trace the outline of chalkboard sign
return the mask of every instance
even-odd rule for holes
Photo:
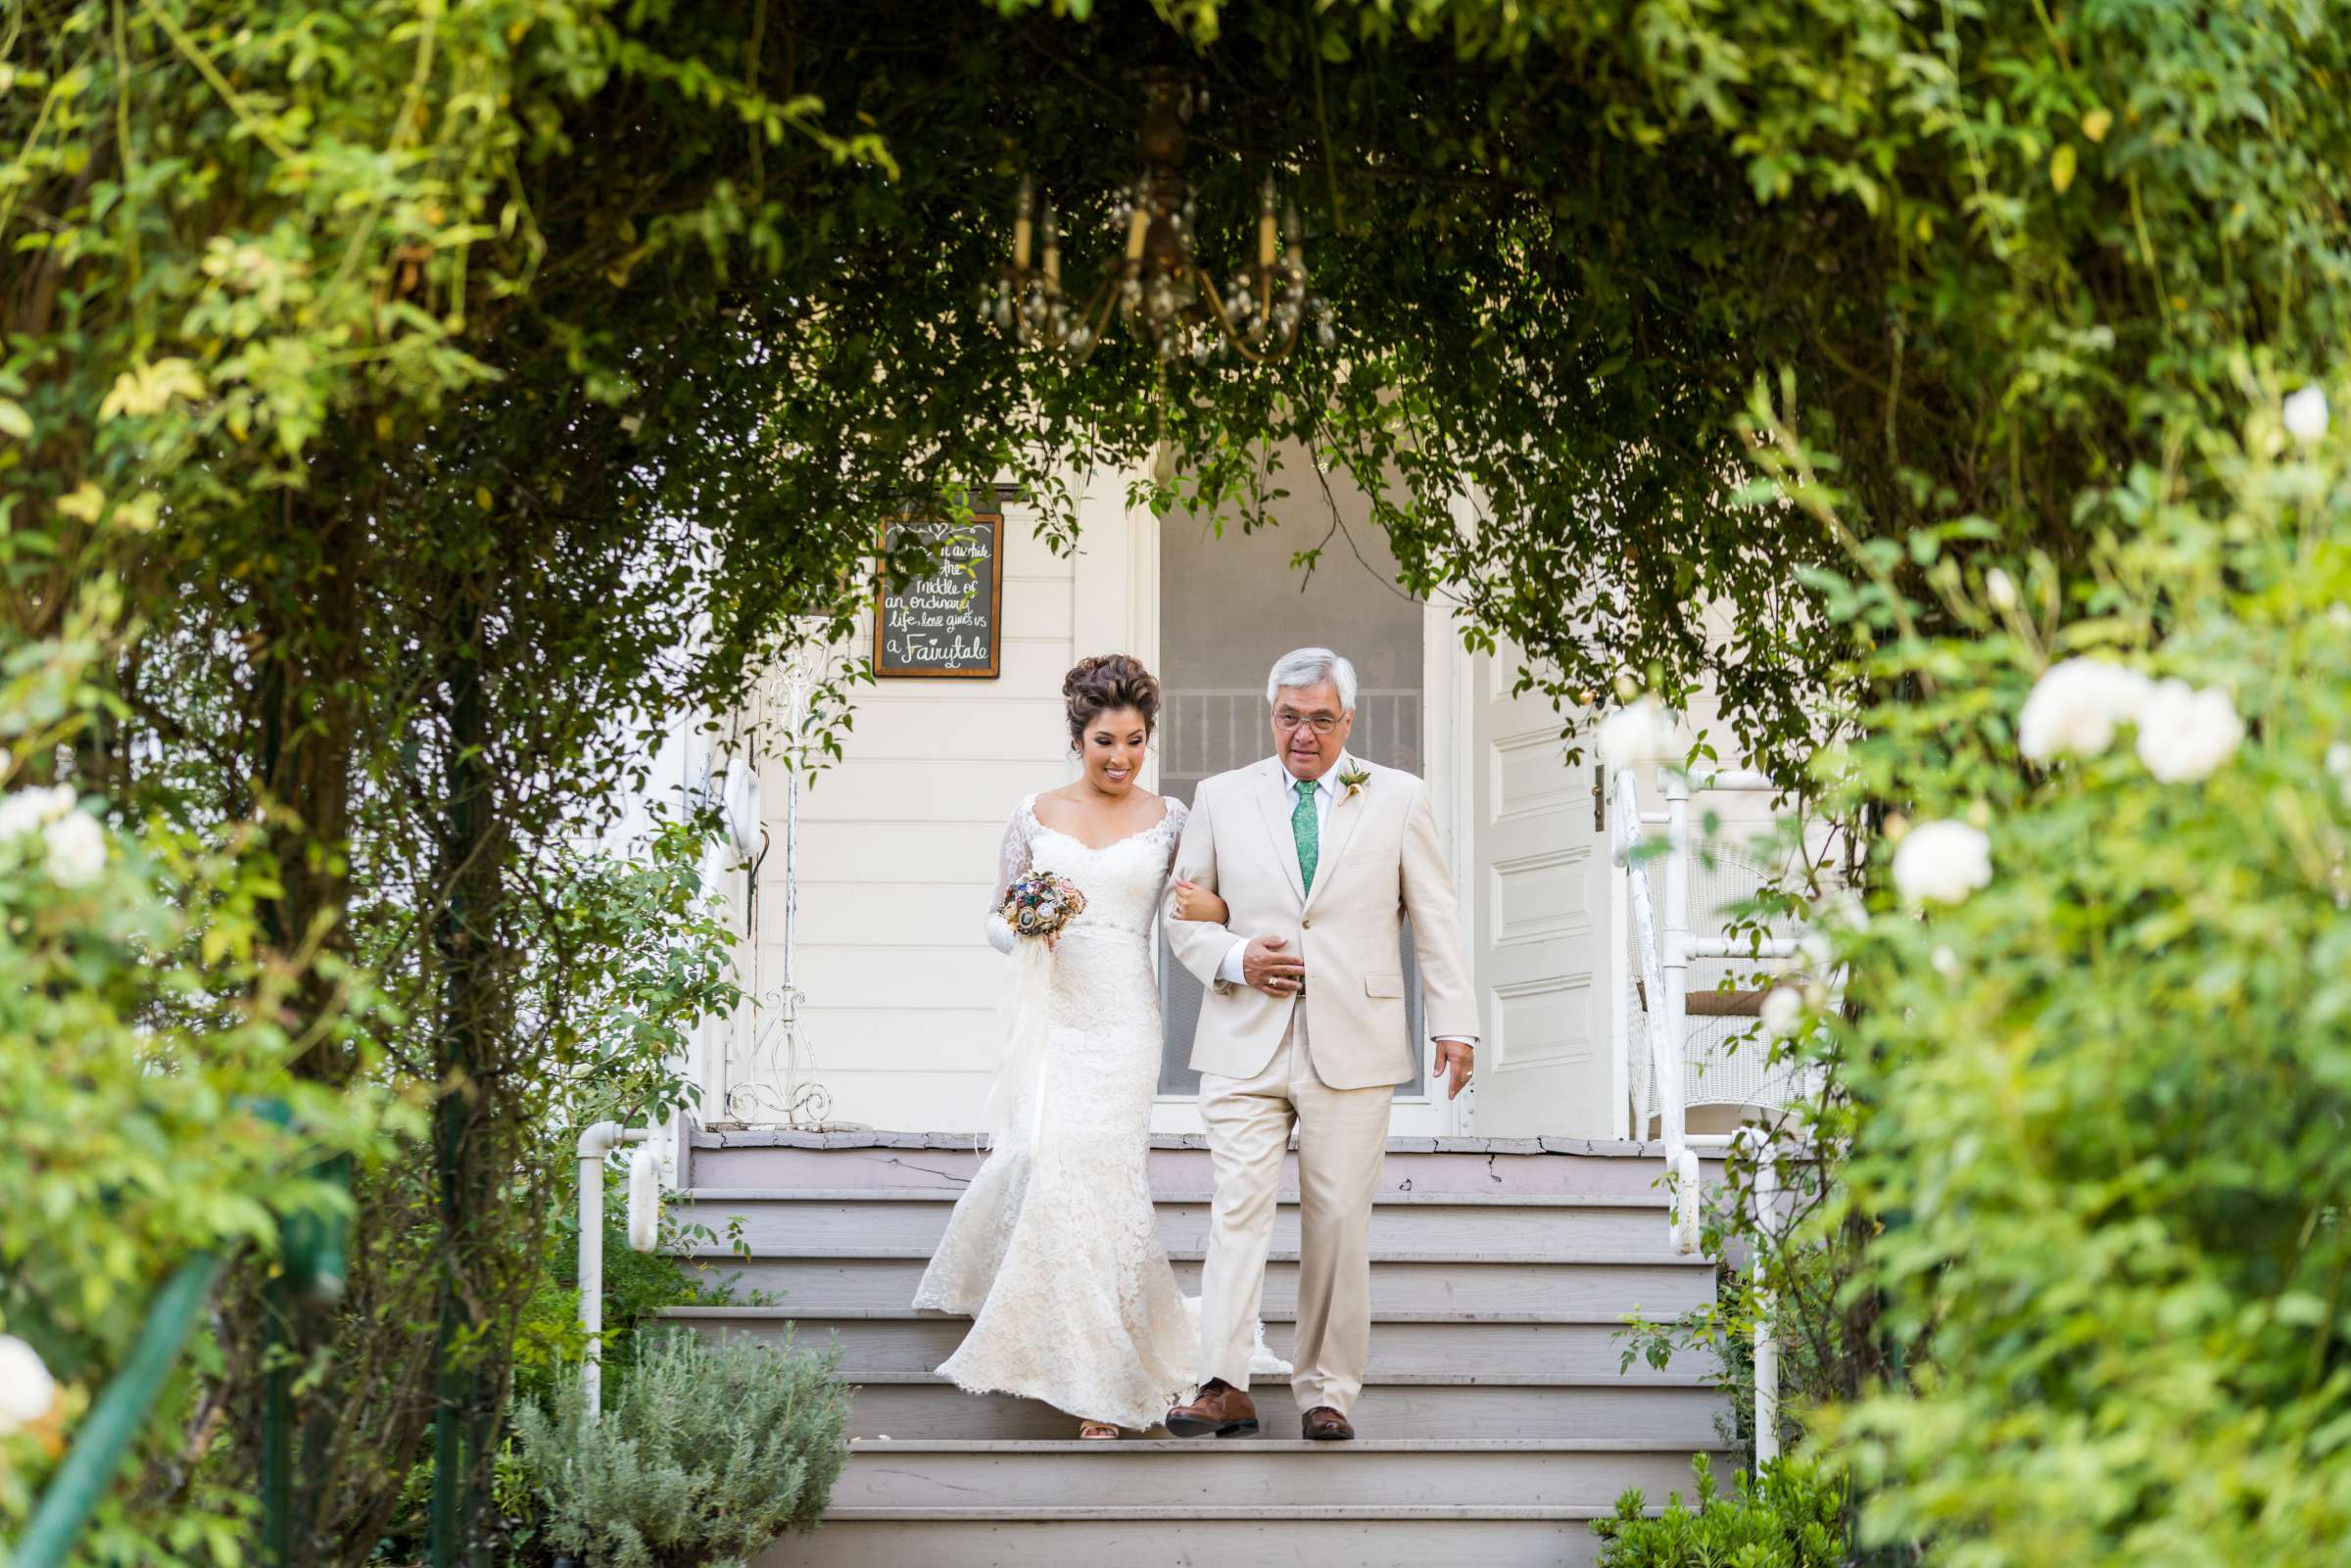
[[[993,679],[999,677],[1003,519],[1000,512],[976,513],[968,524],[941,520],[898,520],[888,524],[884,537],[885,551],[911,532],[929,541],[938,561],[937,569],[895,593],[884,582],[875,622],[874,675],[878,678],[941,678]]]

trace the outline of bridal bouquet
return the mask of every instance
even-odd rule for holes
[[[1015,933],[1022,936],[1050,937],[1060,932],[1085,909],[1085,898],[1076,885],[1049,872],[1033,871],[1010,884],[1000,913]]]

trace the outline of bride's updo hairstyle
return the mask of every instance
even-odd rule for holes
[[[1083,658],[1065,675],[1063,692],[1073,746],[1082,751],[1084,731],[1103,713],[1129,708],[1141,713],[1147,733],[1154,731],[1162,697],[1158,681],[1139,661],[1128,654],[1116,653]]]

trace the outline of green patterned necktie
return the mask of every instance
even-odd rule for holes
[[[1311,892],[1319,858],[1319,826],[1316,797],[1317,782],[1301,780],[1295,784],[1299,801],[1293,813],[1292,824],[1304,890]]]

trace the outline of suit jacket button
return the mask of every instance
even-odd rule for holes
[[[1302,929],[1311,929],[1311,920],[1306,920],[1301,922]]]

